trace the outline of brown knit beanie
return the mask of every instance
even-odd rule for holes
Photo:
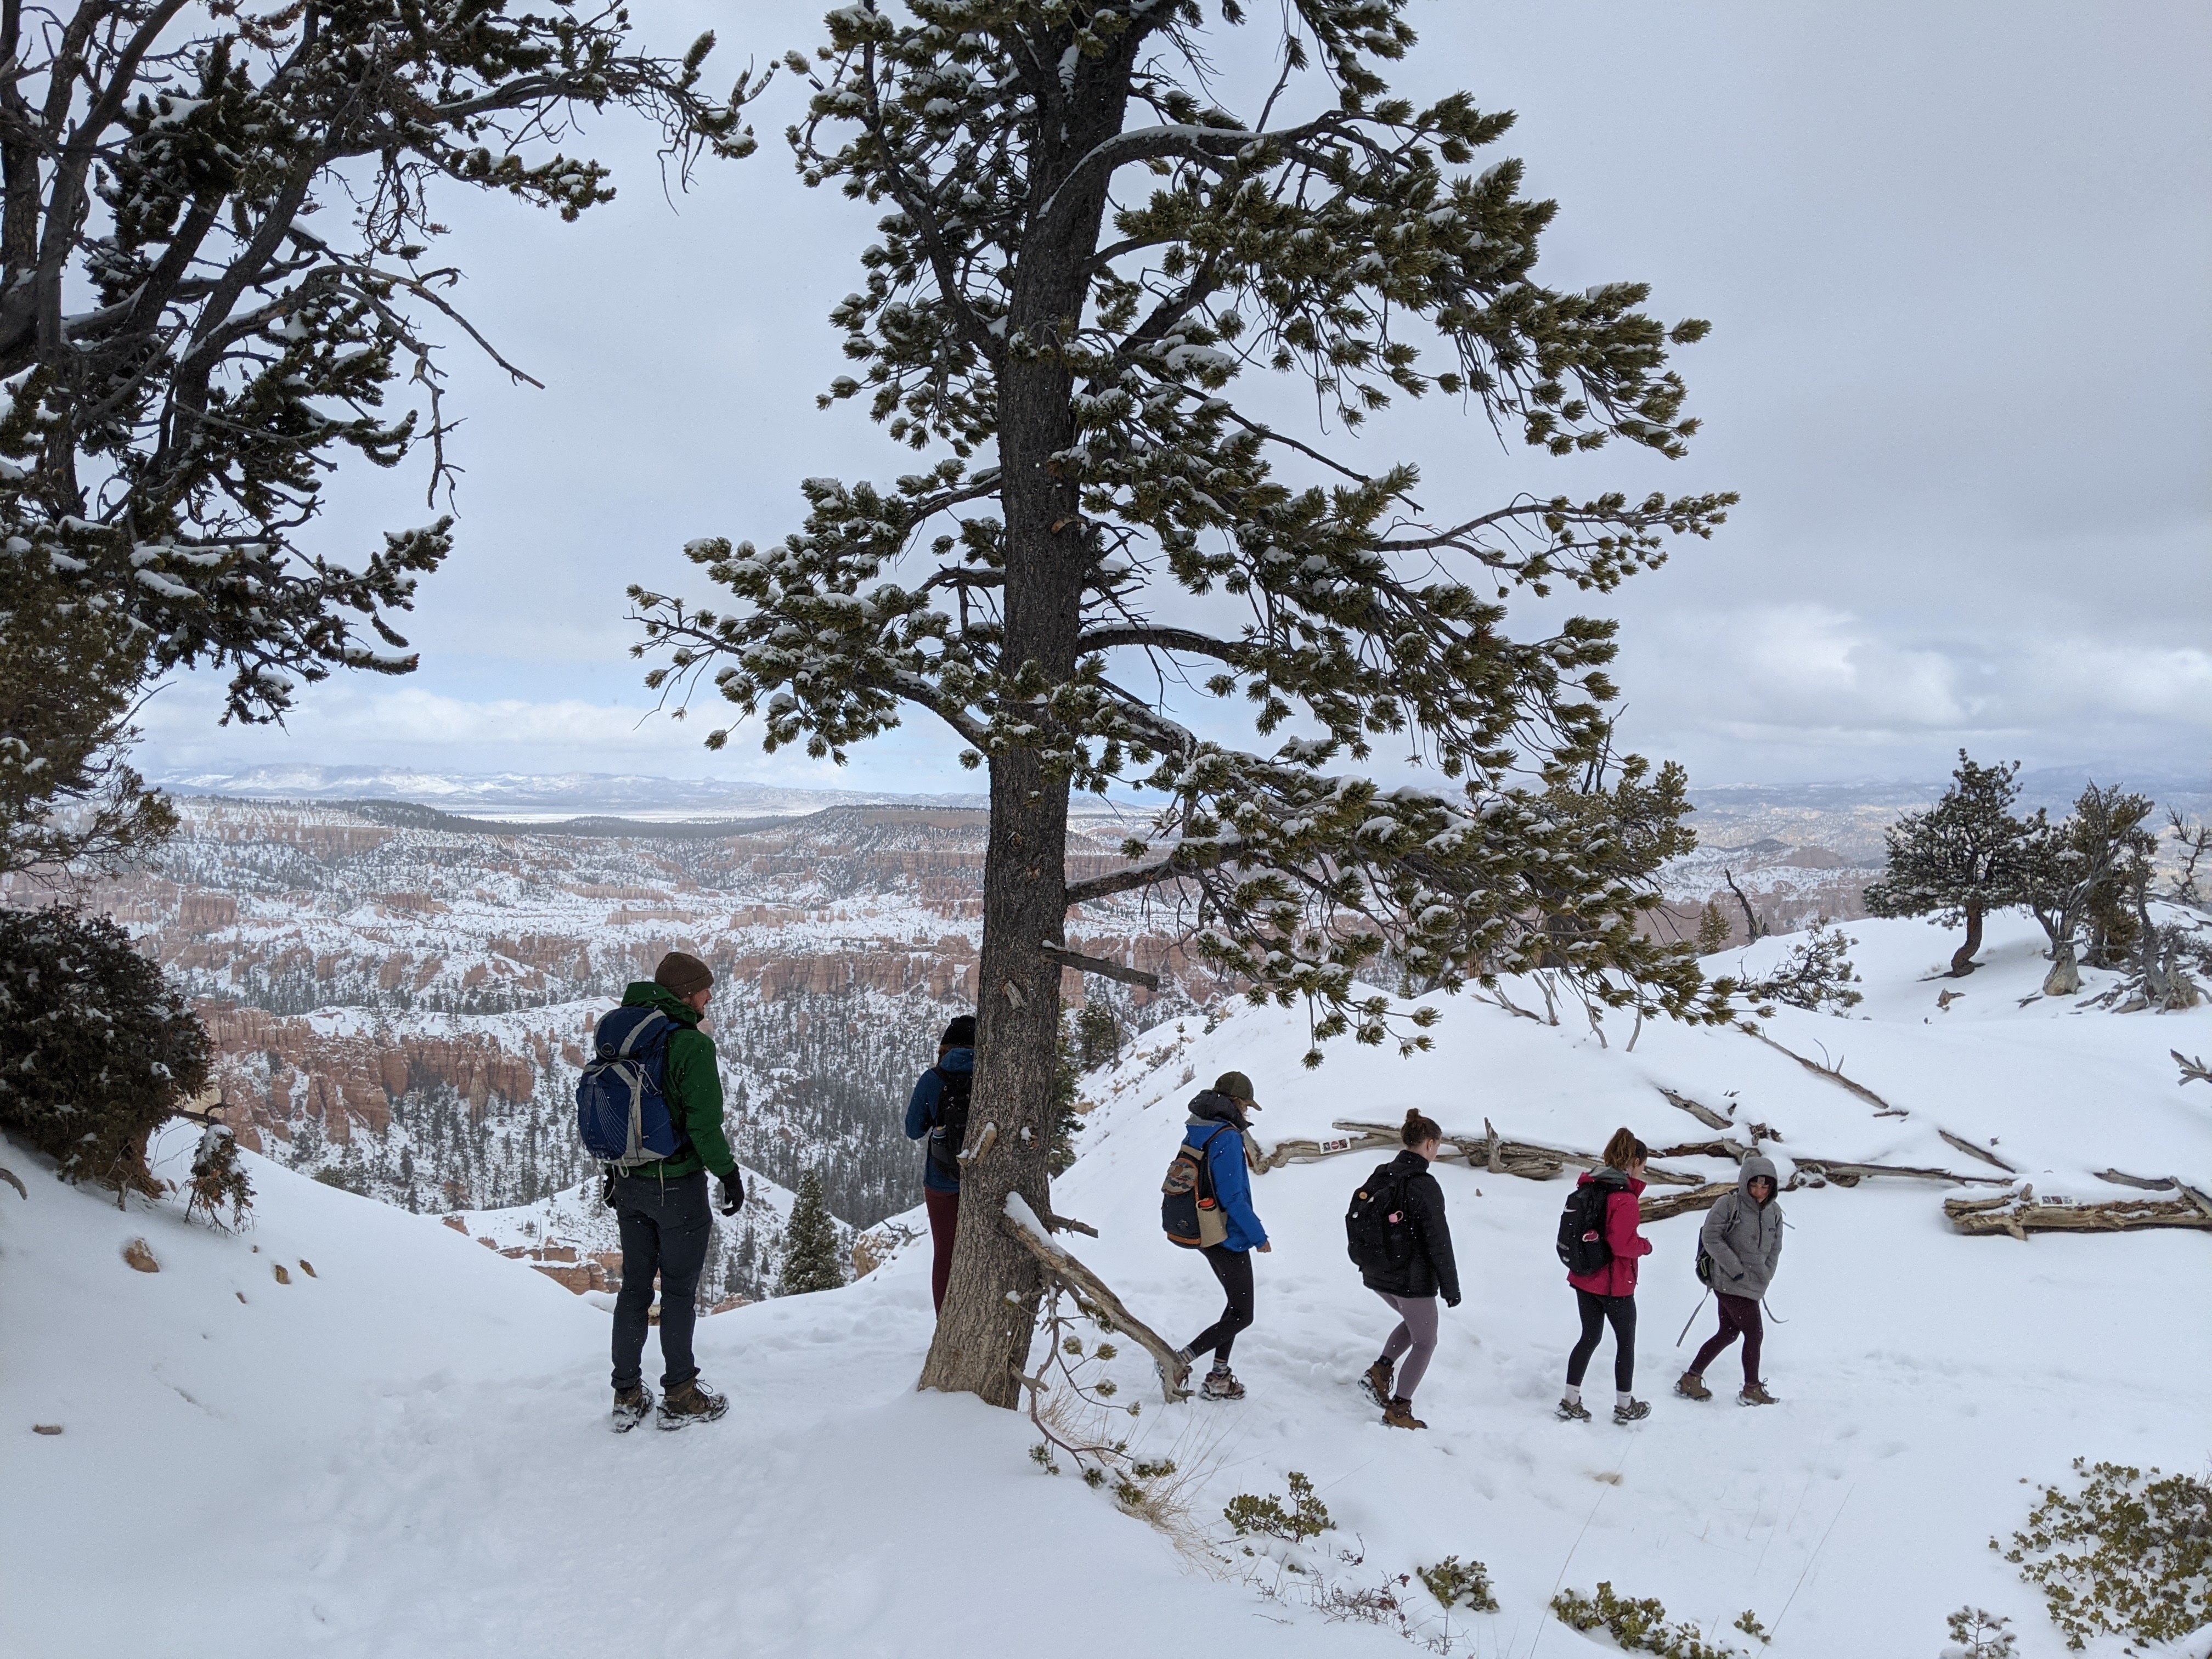
[[[697,957],[681,951],[671,951],[663,957],[654,974],[654,982],[681,999],[713,986],[714,977],[710,969]]]

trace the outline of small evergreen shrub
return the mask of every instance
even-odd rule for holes
[[[1965,1606],[1947,1618],[1948,1628],[1953,1641],[1942,1650],[1939,1659],[2013,1659],[2016,1636],[2009,1628],[2009,1618],[1993,1614],[1984,1609]]]
[[[2083,1482],[2078,1493],[2046,1486],[2023,1531],[2016,1532],[2002,1558],[2020,1567],[2022,1578],[2042,1590],[2051,1619],[2076,1650],[2098,1634],[2123,1634],[2141,1641],[2175,1640],[2212,1623],[2212,1485],[2197,1478],[2102,1462],[2090,1465],[2077,1457],[2072,1468]]]
[[[110,919],[55,907],[34,911],[0,910],[0,1124],[58,1161],[61,1176],[154,1196],[162,1190],[146,1164],[149,1133],[206,1083],[210,1054],[205,1029],[155,965],[137,951],[125,931]]]
[[[1591,1596],[1565,1589],[1551,1601],[1551,1610],[1559,1620],[1582,1633],[1603,1629],[1626,1650],[1650,1652],[1664,1659],[1738,1659],[1741,1651],[1731,1644],[1708,1643],[1695,1626],[1686,1620],[1669,1624],[1663,1604],[1656,1598],[1630,1599],[1616,1595],[1609,1582],[1600,1582]],[[1735,1627],[1764,1644],[1770,1638],[1755,1614],[1747,1609],[1735,1622]]]
[[[227,1205],[231,1212],[228,1230],[237,1231],[251,1207],[253,1194],[249,1177],[238,1163],[240,1149],[231,1130],[218,1124],[206,1129],[195,1151],[187,1189],[186,1218],[198,1208],[219,1229],[225,1226],[220,1212]]]
[[[1239,1535],[1262,1534],[1296,1543],[1312,1538],[1334,1526],[1325,1505],[1318,1498],[1308,1476],[1294,1470],[1288,1474],[1289,1507],[1277,1497],[1241,1494],[1231,1500],[1223,1514]]]
[[[835,1224],[824,1201],[820,1171],[811,1170],[802,1175],[786,1232],[786,1252],[775,1288],[778,1297],[840,1288],[846,1281]]]
[[[1450,1556],[1434,1566],[1418,1569],[1418,1576],[1437,1602],[1447,1610],[1462,1605],[1473,1611],[1491,1612],[1498,1610],[1499,1605],[1494,1595],[1486,1566],[1478,1560],[1462,1564],[1457,1556]]]

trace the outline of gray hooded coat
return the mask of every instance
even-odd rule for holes
[[[1784,1218],[1778,1199],[1779,1184],[1773,1163],[1764,1156],[1753,1155],[1742,1161],[1736,1190],[1723,1195],[1710,1212],[1701,1231],[1701,1244],[1714,1263],[1713,1288],[1720,1293],[1757,1300],[1765,1294],[1774,1275],[1783,1244]],[[1749,1182],[1759,1176],[1774,1183],[1775,1194],[1762,1207],[1750,1194]]]

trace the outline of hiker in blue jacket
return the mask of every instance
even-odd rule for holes
[[[934,1307],[940,1312],[949,1281],[957,1224],[960,1183],[958,1154],[965,1138],[972,1083],[976,1024],[975,1016],[961,1015],[950,1021],[941,1037],[937,1063],[917,1079],[908,1106],[904,1127],[908,1139],[925,1140],[924,1198],[933,1239],[932,1291]]]
[[[1184,1144],[1204,1154],[1211,1190],[1226,1223],[1225,1237],[1201,1251],[1225,1292],[1227,1302],[1221,1317],[1175,1356],[1178,1369],[1173,1381],[1178,1388],[1186,1380],[1196,1355],[1212,1353],[1214,1361],[1200,1387],[1204,1398],[1239,1401],[1247,1393],[1229,1366],[1232,1343],[1254,1322],[1255,1291],[1250,1252],[1270,1253],[1272,1246],[1250,1201],[1249,1113],[1258,1109],[1249,1078],[1231,1071],[1195,1097],[1189,1106]]]

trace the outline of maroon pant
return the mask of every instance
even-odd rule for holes
[[[1717,1333],[1699,1349],[1689,1370],[1702,1377],[1711,1363],[1741,1334],[1744,1342],[1742,1357],[1746,1387],[1759,1382],[1763,1327],[1759,1300],[1718,1293],[1720,1325]]]
[[[951,1267],[959,1204],[959,1193],[925,1189],[925,1201],[933,1238],[932,1290],[934,1307],[941,1312]]]

